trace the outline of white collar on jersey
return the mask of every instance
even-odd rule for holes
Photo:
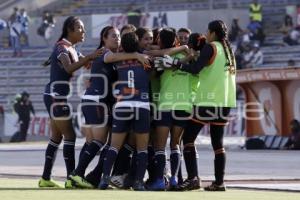
[[[62,39],[62,40],[71,46],[74,46],[70,41],[65,38]]]

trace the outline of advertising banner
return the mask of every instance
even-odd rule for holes
[[[277,135],[288,136],[290,133],[289,123],[294,119],[300,120],[300,68],[277,68],[275,69],[267,68],[265,69],[256,69],[240,70],[237,75],[237,82],[243,89],[246,96],[245,108],[246,116],[246,132],[248,137],[259,135]]]
[[[188,27],[188,11],[171,11],[169,12],[155,12],[145,13],[140,16],[140,27],[147,27],[151,28],[164,27],[172,27],[178,29],[182,27]],[[128,23],[128,18],[126,14],[104,14],[102,15],[92,15],[92,37],[95,38],[99,38],[99,36],[101,31],[105,26],[110,25],[114,26],[120,29],[126,24]]]

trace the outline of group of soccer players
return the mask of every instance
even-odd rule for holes
[[[44,65],[51,65],[50,80],[45,89],[44,96],[44,101],[50,116],[52,134],[46,150],[43,175],[39,182],[39,187],[60,187],[57,183],[51,179],[51,172],[59,145],[64,139],[63,154],[67,171],[67,179],[65,183],[65,188],[93,188],[106,189],[112,186],[124,189],[159,191],[169,190],[182,191],[200,189],[201,183],[198,175],[197,154],[195,143],[196,137],[203,126],[208,124],[210,128],[212,145],[215,153],[215,181],[204,189],[208,191],[225,191],[224,179],[225,163],[225,150],[223,146],[224,127],[228,121],[228,117],[231,107],[235,107],[235,60],[228,39],[227,28],[223,21],[217,20],[209,23],[206,36],[198,33],[193,33],[188,29],[182,28],[177,31],[173,28],[150,29],[142,27],[137,28],[132,25],[126,25],[119,31],[116,27],[107,26],[102,29],[100,36],[100,45],[93,53],[84,56],[76,50],[75,44],[83,41],[85,32],[84,25],[79,18],[72,16],[65,20],[61,37],[55,45],[52,54]],[[90,69],[89,85],[82,97],[81,108],[78,112],[82,112],[85,119],[84,131],[86,136],[86,141],[80,153],[76,168],[74,148],[76,138],[70,118],[71,111],[67,101],[70,90],[70,81],[73,72],[85,66]],[[167,140],[170,135],[170,176],[166,169],[166,152]],[[99,153],[99,161],[93,170],[86,175],[86,168]],[[184,181],[181,169],[181,160],[182,150],[188,176]]]

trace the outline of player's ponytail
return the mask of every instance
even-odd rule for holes
[[[69,31],[74,31],[74,27],[77,20],[78,22],[79,18],[75,16],[71,16],[67,18],[64,22],[62,30],[62,33],[58,40],[59,41],[63,39],[63,38],[67,38],[68,36]],[[51,56],[49,56],[49,57],[42,65],[46,67],[47,66],[51,64]]]
[[[228,30],[226,25],[223,21],[219,20],[216,20],[209,23],[208,28],[210,32],[215,32],[217,39],[223,46],[227,62],[226,65],[227,69],[231,74],[235,74],[236,72],[236,64],[234,55],[228,39]]]

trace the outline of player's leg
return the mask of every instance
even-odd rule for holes
[[[210,125],[210,130],[211,144],[212,144],[215,155],[214,163],[215,181],[210,185],[204,188],[207,191],[225,191],[226,189],[224,182],[225,167],[226,159],[225,149],[223,143],[224,133],[224,129],[226,125],[228,120],[227,117],[228,116],[230,112],[230,108],[216,108],[216,109],[218,113],[218,119],[214,120]]]
[[[79,161],[85,151],[86,149],[92,141],[93,139],[91,127],[88,125],[82,125],[81,127],[81,131],[84,135],[86,139],[86,140],[79,154],[79,159],[78,157]]]
[[[187,125],[188,119],[190,116],[190,114],[184,111],[179,110],[175,110],[172,114],[173,121],[173,125],[170,132],[171,132],[170,148],[171,148],[170,162],[171,170],[171,176],[169,186],[170,184],[170,190],[176,190],[178,186],[178,182],[177,178],[179,167],[180,167],[181,159],[180,143],[182,136],[184,128]]]
[[[141,191],[145,190],[144,185],[143,179],[147,168],[148,160],[148,145],[149,141],[150,121],[150,112],[148,109],[140,108],[136,108],[136,112],[135,117],[133,131],[135,132],[136,144],[136,152],[137,150],[135,165],[136,163],[135,180],[134,179],[133,189],[136,190]]]
[[[200,187],[200,180],[198,174],[198,166],[197,151],[195,145],[195,141],[200,131],[204,125],[196,122],[197,121],[190,120],[184,131],[183,136],[183,144],[184,148],[183,151],[184,159],[188,176],[186,180],[181,184],[179,185],[178,189],[183,191],[186,190],[190,190],[199,189]]]
[[[114,111],[112,130],[111,143],[111,145],[106,155],[105,160],[103,166],[103,172],[100,184],[99,183],[99,188],[102,189],[107,189],[109,185],[110,181],[110,176],[113,165],[117,157],[119,151],[123,145],[124,142],[126,138],[127,133],[130,127],[130,125],[133,115],[132,116],[133,111],[132,108],[129,108],[126,107],[122,108],[116,108]]]
[[[105,107],[100,106],[96,105],[85,105],[82,109],[87,123],[91,126],[92,137],[93,139],[91,143],[86,149],[78,163],[78,165],[70,177],[79,187],[88,188],[93,188],[93,185],[89,183],[84,179],[85,171],[89,164],[96,155],[104,145],[106,143],[107,139],[107,135],[108,129],[107,124],[108,120],[103,119],[108,116],[106,115],[105,114]]]
[[[160,112],[161,114],[160,119],[156,120],[155,125],[156,126],[155,131],[153,143],[155,152],[155,181],[151,184],[148,187],[149,190],[164,190],[166,189],[164,177],[164,173],[166,165],[166,151],[165,149],[167,140],[169,133],[172,120],[171,112],[170,111],[166,111],[164,112]]]
[[[45,156],[45,160],[43,172],[42,177],[39,182],[39,187],[60,187],[59,185],[52,180],[51,179],[51,174],[52,170],[56,157],[57,151],[62,140],[62,136],[56,126],[52,119],[50,119],[51,134],[50,139],[50,140],[46,149]]]

